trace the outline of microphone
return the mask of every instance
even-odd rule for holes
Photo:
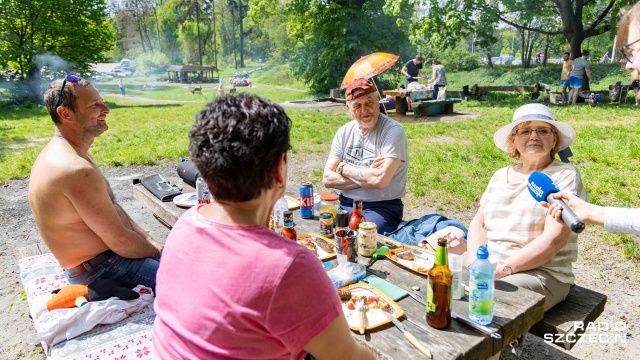
[[[585,225],[575,214],[562,199],[557,199],[552,197],[551,194],[559,192],[559,190],[553,183],[550,177],[543,173],[535,171],[531,174],[528,180],[528,189],[532,197],[538,202],[545,201],[551,204],[558,203],[562,208],[562,219],[571,229],[574,233],[580,233],[585,229]]]

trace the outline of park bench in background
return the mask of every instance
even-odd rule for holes
[[[446,113],[453,113],[453,108],[455,103],[459,103],[463,100],[460,98],[447,98],[444,100],[432,100],[412,101],[411,106],[415,117],[424,116],[428,116]]]
[[[606,295],[593,291],[577,285],[571,287],[567,298],[546,312],[543,319],[531,327],[528,332],[544,339],[550,339],[550,334],[552,334],[554,340],[558,339],[557,335],[561,335],[559,341],[554,341],[554,344],[569,350],[577,343],[578,338],[584,331],[588,324],[595,321],[604,310],[607,298]],[[575,326],[580,322],[583,326]]]
[[[191,92],[192,94],[196,92],[201,93],[202,93],[202,86],[189,86],[189,88],[188,88]]]

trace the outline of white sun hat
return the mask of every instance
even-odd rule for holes
[[[550,108],[542,104],[534,103],[530,103],[522,106],[516,110],[513,116],[512,122],[496,131],[493,137],[495,145],[503,151],[508,151],[507,140],[508,136],[512,133],[514,128],[519,124],[528,121],[539,121],[546,122],[553,126],[557,131],[559,136],[559,151],[568,148],[575,139],[576,135],[575,130],[568,124],[556,120]]]

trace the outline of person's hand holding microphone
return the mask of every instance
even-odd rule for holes
[[[585,223],[594,224],[604,224],[604,218],[605,216],[603,207],[588,203],[577,196],[567,191],[562,191],[551,195],[554,199],[559,199],[565,202],[568,206],[576,215],[581,220]],[[560,222],[563,209],[559,204],[550,204],[544,200],[541,205],[549,209],[549,214],[554,218]]]

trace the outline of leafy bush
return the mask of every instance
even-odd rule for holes
[[[157,52],[153,52],[140,55],[133,60],[133,65],[136,70],[137,74],[148,74],[165,72],[166,70],[171,64],[169,57],[166,54]]]
[[[519,66],[496,66],[492,68],[483,67],[470,71],[447,71],[448,87],[453,90],[461,90],[464,85],[470,85],[477,84],[480,86],[531,86],[540,81],[550,85],[553,91],[559,91],[560,76],[562,64],[547,64],[547,66],[536,66],[526,69]],[[591,70],[594,81],[591,85],[591,91],[608,90],[608,86],[620,80],[623,84],[632,82],[628,72],[618,64],[591,64]]]
[[[477,54],[472,54],[459,48],[455,48],[453,49],[448,49],[444,51],[439,59],[445,67],[448,72],[453,71],[468,71],[476,69],[480,66]],[[423,66],[423,73],[428,74],[431,72],[429,63],[425,63]]]

